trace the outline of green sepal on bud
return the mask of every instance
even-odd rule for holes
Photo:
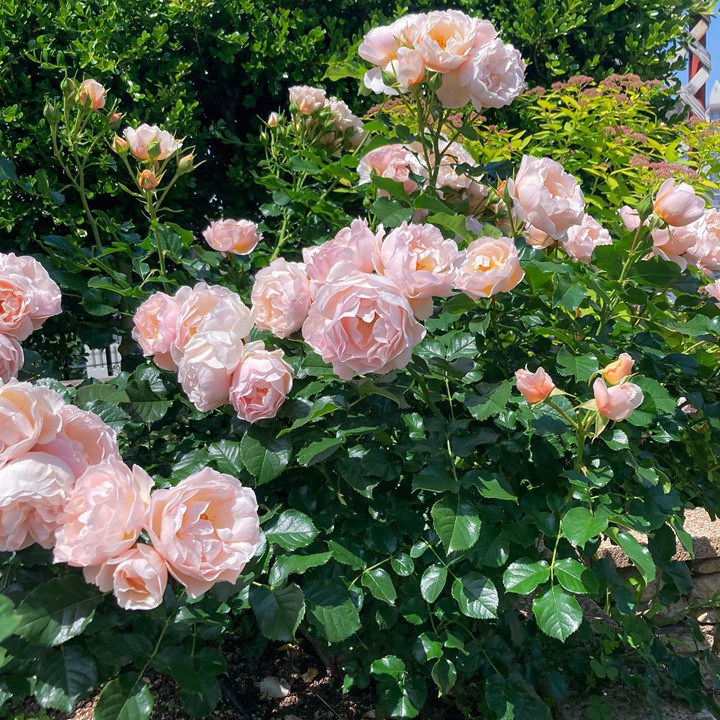
[[[76,104],[77,98],[78,86],[74,79],[65,76],[61,83],[61,88],[64,98],[72,104]]]
[[[652,195],[647,195],[641,202],[638,207],[638,214],[641,222],[643,222],[652,215],[653,211],[653,200]]]
[[[54,105],[47,101],[43,110],[43,116],[49,125],[54,125],[58,124],[63,114]]]
[[[178,168],[177,170],[178,174],[186,174],[190,172],[194,169],[194,153],[189,153],[179,159],[178,164]]]
[[[147,147],[148,155],[150,160],[155,161],[160,155],[162,151],[160,144],[157,139],[153,139],[151,143],[149,143]]]

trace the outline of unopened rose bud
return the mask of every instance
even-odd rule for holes
[[[77,85],[75,81],[71,78],[65,77],[61,83],[61,89],[65,98],[74,102],[77,95]]]
[[[103,108],[105,104],[106,89],[101,84],[94,80],[90,79],[84,81],[80,86],[78,92],[78,101],[81,106],[96,110]]]
[[[191,172],[194,168],[194,156],[191,152],[179,159],[178,164],[178,174],[185,174]]]
[[[112,141],[112,147],[113,151],[120,155],[125,155],[128,151],[128,142],[120,136],[115,135]]]
[[[107,121],[109,127],[113,128],[118,126],[123,116],[120,112],[115,112],[108,116]]]
[[[55,106],[48,102],[45,106],[43,111],[43,115],[45,119],[49,124],[53,125],[57,123],[61,118],[61,113],[57,110]]]
[[[160,182],[152,170],[144,169],[140,174],[138,178],[138,186],[142,189],[146,190],[150,190],[156,188]]]
[[[267,126],[270,127],[277,127],[279,124],[279,117],[277,113],[276,112],[272,112],[269,117],[267,121]]]

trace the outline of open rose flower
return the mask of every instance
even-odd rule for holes
[[[525,155],[522,159],[519,170],[514,179],[509,179],[507,187],[512,198],[515,212],[519,218],[556,239],[560,239],[571,226],[581,224],[585,213],[585,200],[577,180],[563,169],[561,164],[548,158],[537,158]]]
[[[167,370],[176,370],[177,366],[171,355],[171,349],[177,335],[177,326],[181,307],[177,299],[158,291],[141,304],[133,317],[134,327],[132,333],[132,337],[140,346],[144,355],[153,357],[154,362],[161,368]]]
[[[357,116],[353,114],[345,102],[334,97],[330,97],[327,106],[330,112],[330,118],[333,124],[334,132],[330,133],[331,137],[327,138],[328,144],[339,142],[343,145],[346,141],[348,147],[353,150],[359,147],[366,134],[363,128],[364,124]]]
[[[409,49],[413,46],[419,30],[426,17],[422,14],[408,14],[400,18],[389,25],[373,28],[366,34],[358,49],[359,55],[373,65],[384,68],[397,58],[399,50],[404,47]]]
[[[720,305],[720,280],[715,280],[714,282],[707,285],[703,288],[701,288],[701,291],[712,297],[715,300],[716,304]]]
[[[411,358],[412,350],[424,337],[426,329],[415,320],[411,306],[396,285],[386,278],[349,269],[341,265],[328,275],[326,284],[319,287],[302,330],[306,342],[327,362],[331,362],[335,373],[342,379],[349,380],[356,374],[383,373],[406,366]]]
[[[654,213],[669,226],[676,227],[685,226],[697,220],[705,213],[705,201],[696,195],[694,188],[685,183],[681,183],[676,186],[674,178],[669,178],[662,183],[657,193],[653,207]]]
[[[464,64],[470,57],[475,48],[479,21],[457,10],[432,11],[424,16],[419,24],[413,47],[422,57],[428,69],[444,73],[457,68]]]
[[[326,105],[326,93],[324,90],[307,86],[294,86],[289,89],[289,99],[291,106],[295,108],[298,112],[304,115],[310,115]]]
[[[311,302],[310,282],[303,263],[289,262],[282,258],[277,258],[256,274],[251,296],[252,306],[258,329],[267,330],[277,337],[285,338],[300,329],[307,316]]]
[[[517,387],[529,404],[535,404],[543,401],[549,397],[555,388],[553,381],[546,371],[541,367],[534,372],[528,371],[527,368],[517,370],[515,374]]]
[[[84,568],[84,576],[87,582],[94,584],[103,592],[113,592],[120,607],[129,610],[149,610],[159,606],[162,602],[168,578],[167,565],[160,555],[151,545],[139,544],[98,566]]]
[[[252,252],[262,238],[262,234],[258,232],[258,227],[254,222],[247,220],[235,220],[227,219],[214,222],[202,233],[209,247],[219,252],[241,255],[246,255]]]
[[[545,232],[527,223],[523,231],[526,243],[531,246],[540,249],[551,247],[555,244],[556,240]]]
[[[182,142],[178,141],[168,132],[157,127],[143,123],[135,129],[129,127],[124,129],[123,133],[127,141],[131,153],[137,160],[146,161],[150,159],[150,150],[155,148],[152,159],[161,161],[168,158],[182,146]]]
[[[484,297],[489,297],[500,292],[509,292],[524,278],[524,272],[520,266],[517,251],[512,240],[505,237],[496,238],[488,237],[481,237],[471,243],[467,248],[463,262],[459,269],[457,281],[457,287],[474,300]]]
[[[634,359],[627,353],[622,353],[617,359],[604,367],[601,371],[602,376],[606,382],[612,385],[617,385],[630,375],[634,364]]]
[[[21,347],[15,338],[7,335],[0,334],[0,381],[5,383],[12,379],[17,377],[19,371],[22,367],[24,362],[24,355]]]
[[[612,239],[608,231],[597,222],[593,217],[586,213],[583,217],[581,224],[571,226],[567,231],[567,236],[562,242],[563,248],[572,259],[589,264],[594,250],[597,246],[612,244]]]
[[[240,418],[252,423],[262,419],[275,417],[292,386],[292,368],[283,359],[283,350],[266,351],[263,341],[247,343],[244,347],[239,367],[233,375],[229,396],[230,401]]]
[[[644,397],[641,388],[635,384],[627,382],[608,388],[602,378],[597,378],[592,386],[598,411],[603,417],[619,422],[626,419],[642,404]]]
[[[106,98],[106,90],[100,83],[92,79],[87,79],[81,84],[78,93],[78,102],[83,106],[87,105],[95,111],[104,107]]]
[[[406,47],[399,47],[395,57],[384,67],[373,68],[364,75],[363,82],[366,87],[377,94],[396,95],[407,92],[410,87],[419,83],[426,77],[426,67],[423,58],[416,50]],[[385,81],[386,76],[392,79],[392,85],[387,85]]]
[[[418,153],[423,152],[419,147],[415,148],[400,144],[392,144],[380,147],[370,151],[365,154],[358,165],[359,183],[361,185],[370,183],[373,174],[379,177],[387,178],[403,184],[403,188],[407,193],[411,193],[418,189],[419,185],[410,175],[428,179],[428,171],[420,161]],[[388,195],[387,191],[380,190],[378,195]]]
[[[131,469],[117,457],[111,457],[97,465],[91,466],[77,481],[60,518],[54,555],[54,562],[64,562],[76,567],[99,565],[131,548],[139,536],[146,518],[153,481],[142,468],[135,466]]]
[[[198,597],[218,582],[235,583],[246,564],[253,556],[260,539],[257,501],[252,490],[243,486],[234,477],[207,468],[180,481],[175,487],[155,491],[152,496],[146,529],[154,547],[167,563],[171,574],[184,585],[190,598]]]

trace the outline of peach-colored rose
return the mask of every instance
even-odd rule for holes
[[[719,279],[701,288],[701,291],[711,296],[715,300],[716,304],[720,305],[720,279]]]
[[[334,97],[330,97],[327,103],[334,131],[326,134],[324,141],[327,145],[337,145],[338,150],[343,147],[354,149],[360,146],[366,134],[363,128],[364,124],[357,116],[353,114],[345,102]]]
[[[294,86],[289,89],[289,97],[291,108],[295,107],[299,113],[306,115],[310,115],[326,105],[326,93],[324,90],[307,86]]]
[[[7,462],[28,452],[38,445],[46,444],[54,440],[61,427],[61,417],[60,412],[64,402],[59,394],[47,388],[12,379],[0,387],[0,466]]]
[[[593,390],[598,412],[603,416],[618,422],[625,420],[642,404],[644,398],[641,388],[629,381],[616,386],[608,388],[602,378],[597,378],[593,385]]]
[[[98,566],[87,567],[82,571],[87,582],[97,585],[101,592],[113,592],[120,607],[129,610],[149,610],[159,606],[162,602],[168,578],[167,566],[164,560],[151,545],[139,544]]]
[[[411,358],[413,347],[423,340],[425,329],[415,319],[409,303],[394,283],[384,277],[338,267],[327,276],[327,283],[318,287],[315,298],[302,329],[304,339],[324,360],[332,363],[334,372],[342,379],[349,380],[356,374],[383,373],[406,366]]]
[[[534,372],[527,371],[527,365],[526,368],[517,370],[515,374],[517,387],[529,404],[534,404],[542,402],[550,396],[555,388],[553,381],[546,371],[541,367]]]
[[[676,263],[684,270],[688,266],[689,250],[703,241],[705,230],[705,220],[702,216],[698,221],[682,227],[674,227],[660,228],[652,232],[654,245],[653,250],[654,254]]]
[[[417,318],[422,320],[431,316],[433,311],[432,297],[448,297],[452,294],[457,275],[458,267],[462,259],[455,241],[445,239],[439,229],[431,225],[404,224],[389,233],[382,243],[378,259],[377,268],[380,273],[392,280],[409,301]]]
[[[608,231],[597,222],[593,217],[586,213],[580,225],[574,225],[568,228],[566,237],[562,242],[563,248],[570,257],[579,262],[589,263],[595,247],[603,245],[612,245],[612,239]]]
[[[160,181],[154,172],[148,169],[144,169],[139,174],[137,180],[138,187],[141,189],[148,190],[154,189],[158,186]]]
[[[330,271],[341,263],[351,266],[363,272],[371,273],[374,269],[382,235],[382,230],[374,234],[365,220],[357,219],[352,221],[351,225],[339,231],[333,239],[318,246],[303,249],[303,257],[307,274],[311,279],[320,282],[325,282]]]
[[[359,185],[371,183],[372,174],[403,183],[404,192],[411,193],[419,188],[416,181],[410,177],[411,173],[416,176],[427,178],[429,173],[420,160],[417,151],[421,152],[421,148],[415,148],[400,144],[392,144],[377,148],[365,154],[358,165]],[[380,190],[378,195],[388,195],[387,191]]]
[[[54,553],[54,562],[64,562],[76,567],[99,565],[129,549],[134,545],[145,523],[153,481],[141,467],[135,466],[131,469],[118,457],[110,457],[99,464],[92,466],[77,480],[63,512],[58,521],[59,526]]]
[[[431,11],[421,21],[414,42],[414,47],[422,57],[428,69],[444,73],[459,67],[467,61],[475,47],[478,21],[457,10]]]
[[[472,242],[468,247],[458,274],[457,287],[474,300],[484,297],[489,297],[500,292],[509,292],[524,278],[524,272],[520,266],[517,251],[512,240],[505,237],[496,238],[488,237],[481,237]]]
[[[244,487],[233,477],[207,468],[184,479],[174,487],[155,491],[152,496],[146,529],[154,547],[165,560],[171,573],[186,589],[191,598],[198,597],[218,582],[235,583],[246,564],[252,558],[260,540],[257,502],[253,490]]]
[[[0,333],[0,381],[4,383],[16,377],[24,362],[24,355],[21,347],[15,338]]]
[[[684,230],[698,229],[696,234],[697,242],[687,250],[685,257],[699,268],[706,274],[720,272],[720,214],[715,208],[707,209],[702,219],[688,226]],[[679,232],[675,228],[672,232]]]
[[[203,233],[204,238],[209,246],[218,252],[242,255],[246,255],[252,252],[262,238],[262,233],[258,233],[258,227],[254,222],[247,220],[219,220],[212,223]]]
[[[640,225],[640,220],[638,210],[631,208],[628,206],[623,206],[618,212],[626,228],[630,232],[635,231]]]
[[[409,14],[400,18],[389,25],[374,28],[367,33],[358,49],[359,55],[372,64],[381,67],[385,67],[395,59],[401,47],[411,48],[414,44],[418,31],[425,19],[425,15],[415,14]]]
[[[425,78],[426,68],[422,56],[415,50],[405,47],[399,47],[396,55],[386,66],[373,68],[366,73],[363,79],[364,86],[378,94],[395,95],[407,92],[410,87],[419,83]],[[387,77],[391,78],[392,85],[387,85],[385,81]]]
[[[245,345],[239,367],[234,374],[230,391],[230,401],[240,418],[251,423],[263,419],[275,417],[292,386],[292,368],[283,359],[283,350],[266,351],[263,341],[249,343]]]
[[[168,158],[182,146],[182,142],[176,139],[168,132],[157,127],[143,123],[135,129],[129,127],[122,131],[129,145],[131,154],[137,159],[143,161],[149,160],[151,147],[157,146],[153,153],[153,160],[163,160]]]
[[[658,191],[653,205],[654,213],[669,226],[676,227],[681,227],[689,224],[700,218],[705,212],[705,203],[703,199],[695,194],[694,188],[684,182],[676,186],[674,178],[669,178],[663,182]]]
[[[555,244],[556,240],[543,231],[536,228],[530,224],[526,224],[524,231],[525,240],[528,245],[541,249],[551,247]]]
[[[525,155],[522,160],[519,171],[514,179],[509,179],[507,186],[514,203],[514,210],[522,220],[545,232],[555,239],[560,239],[570,226],[580,224],[585,214],[585,200],[577,180],[565,171],[561,164],[548,158],[537,158]]]
[[[0,551],[8,552],[22,549],[36,542],[47,549],[53,546],[59,518],[70,494],[75,479],[70,470],[61,460],[46,453],[30,452],[3,465],[0,469]]]
[[[161,368],[167,370],[177,370],[177,365],[173,360],[170,352],[177,335],[177,325],[181,307],[179,302],[174,298],[162,292],[157,292],[141,304],[133,317],[134,327],[132,333],[132,337],[140,346],[145,356],[152,356],[155,363]]]
[[[83,106],[87,105],[95,111],[104,107],[106,98],[106,90],[100,83],[92,79],[87,79],[81,85],[78,94],[78,102]]]
[[[252,305],[258,329],[267,330],[277,337],[285,338],[300,329],[307,316],[311,301],[309,278],[302,263],[288,262],[282,258],[278,258],[256,274],[251,296]]]
[[[617,359],[604,367],[601,371],[602,376],[606,382],[612,385],[617,385],[627,378],[631,373],[634,363],[634,359],[627,353],[621,353]]]

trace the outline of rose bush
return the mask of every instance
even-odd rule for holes
[[[90,225],[95,247],[84,253],[60,244],[51,251],[63,280],[77,268],[96,270],[85,305],[119,317],[139,347],[124,347],[123,372],[116,378],[75,388],[10,380],[0,387],[0,528],[5,552],[1,689],[8,707],[33,694],[44,707],[67,709],[102,683],[96,718],[148,718],[153,707],[146,669],[171,674],[190,714],[207,715],[220,699],[224,636],[233,632],[251,658],[269,642],[310,641],[348,692],[372,684],[378,694],[377,717],[417,717],[426,703],[439,703],[451,715],[542,720],[574,693],[590,694],[599,713],[604,680],[621,679],[656,703],[658,690],[669,689],[693,706],[719,710],[700,668],[718,669],[709,651],[694,660],[677,654],[661,633],[655,617],[693,590],[688,567],[674,559],[678,547],[693,550],[682,516],[693,505],[717,512],[718,372],[717,216],[703,197],[713,179],[689,183],[679,161],[664,184],[633,174],[624,146],[607,161],[635,183],[625,194],[600,162],[572,166],[536,150],[548,142],[546,126],[519,145],[481,115],[518,102],[525,112],[538,97],[521,95],[524,62],[488,22],[456,11],[436,11],[370,30],[360,48],[367,88],[388,96],[369,118],[358,118],[322,88],[292,86],[286,110],[271,115],[261,137],[267,154],[256,178],[269,197],[250,220],[215,220],[201,238],[166,219],[170,190],[198,165],[187,140],[145,123],[111,138],[118,108],[95,84],[66,83],[61,112],[46,113],[60,162],[79,147],[78,168],[90,161],[99,137],[114,146],[125,190],[137,200],[149,232],[139,243]],[[591,121],[577,95],[585,81],[560,88],[544,110]],[[627,553],[635,572],[621,576],[602,549],[613,544]],[[11,291],[9,309],[32,324],[31,295]],[[86,202],[86,187],[70,181]]]

